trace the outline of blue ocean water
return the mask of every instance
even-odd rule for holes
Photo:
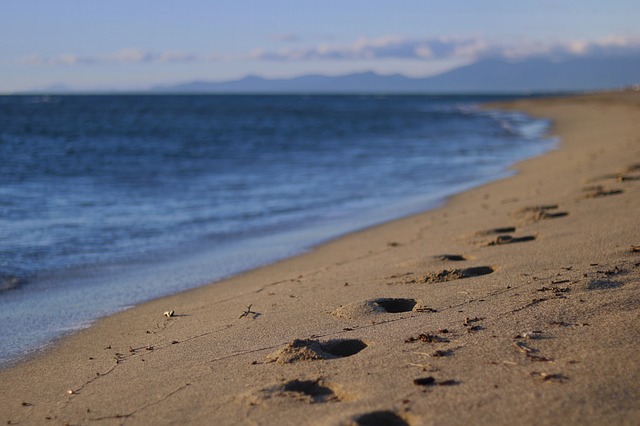
[[[351,231],[435,207],[450,195],[509,174],[508,167],[517,161],[540,154],[554,147],[555,141],[544,136],[550,123],[518,113],[481,110],[478,103],[505,98],[480,96],[170,96],[0,96],[0,307],[0,363],[4,363],[37,349],[61,334],[84,326],[97,318],[146,300],[197,286],[302,252],[319,243]]]

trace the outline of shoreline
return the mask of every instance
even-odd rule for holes
[[[52,255],[49,263],[58,263],[58,267],[15,275],[19,290],[1,294],[5,308],[0,314],[0,332],[6,337],[0,344],[0,368],[14,364],[49,346],[51,342],[90,325],[101,318],[160,297],[164,297],[226,278],[307,252],[319,245],[356,231],[366,229],[404,217],[435,209],[453,195],[513,175],[512,166],[518,161],[536,156],[551,149],[556,141],[542,136],[548,121],[521,117],[519,113],[494,110],[482,110],[477,103],[459,104],[448,99],[442,104],[475,118],[485,120],[497,129],[506,129],[505,135],[495,138],[507,149],[486,162],[490,165],[477,164],[477,171],[465,170],[463,179],[460,175],[443,176],[441,169],[431,180],[422,178],[421,191],[408,189],[396,191],[381,187],[379,192],[390,194],[385,196],[374,191],[359,202],[334,205],[329,201],[318,214],[300,213],[306,218],[293,223],[286,223],[248,233],[238,231],[226,237],[211,238],[204,233],[197,239],[189,239],[138,253],[120,253],[116,258],[105,252],[98,262],[68,264]],[[54,313],[64,311],[70,305],[68,315],[55,317]],[[403,161],[395,160],[396,168],[403,169]],[[519,141],[507,146],[510,137]],[[40,306],[36,313],[31,309],[34,305]],[[482,133],[488,129],[479,126],[478,131]],[[504,99],[493,95],[492,100]],[[464,132],[460,136],[465,137],[470,133]]]
[[[554,119],[552,133],[561,136],[559,149],[516,164],[517,175],[450,197],[443,207],[340,237],[307,253],[210,285],[146,303],[98,321],[94,326],[65,338],[43,354],[0,371],[3,380],[1,420],[37,425],[48,417],[58,423],[200,423],[215,415],[219,424],[293,424],[312,417],[316,424],[364,424],[363,414],[375,420],[396,419],[400,424],[479,423],[632,423],[640,418],[637,357],[639,326],[633,319],[640,309],[637,293],[640,258],[628,248],[640,242],[636,216],[640,197],[640,169],[625,170],[640,163],[640,95],[628,92],[509,102],[507,107]],[[479,232],[513,227],[515,232],[490,232]],[[529,338],[513,338],[524,332]]]

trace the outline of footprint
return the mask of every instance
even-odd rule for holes
[[[420,386],[453,386],[461,384],[459,381],[450,379],[446,380],[437,380],[431,376],[426,376],[428,377],[423,377],[412,380],[414,384]]]
[[[510,235],[499,235],[496,239],[491,241],[486,245],[489,246],[502,245],[515,243],[532,241],[536,239],[536,237],[532,235],[525,236],[519,237],[513,237]]]
[[[428,273],[421,276],[412,275],[405,277],[401,283],[409,284],[414,283],[437,283],[485,275],[493,273],[495,269],[489,266],[481,266],[477,267],[473,267],[460,269],[454,269],[440,270],[442,271]]]
[[[538,205],[525,207],[520,210],[520,212],[544,211],[549,210],[554,210],[559,208],[559,204],[549,204],[545,205]]]
[[[335,316],[347,319],[353,319],[369,317],[373,315],[392,313],[399,313],[415,311],[422,309],[421,304],[418,300],[414,299],[394,298],[378,298],[369,300],[355,302],[339,307],[331,313]]]
[[[385,410],[383,411],[376,411],[356,416],[351,420],[353,421],[347,423],[348,426],[408,426],[411,424],[393,411]]]
[[[635,176],[629,175],[622,173],[618,173],[614,174],[609,174],[605,175],[589,180],[589,182],[597,182],[605,180],[614,180],[618,182],[623,182],[636,181],[640,180],[640,176]]]
[[[619,182],[640,181],[640,176],[619,175],[618,175],[616,178],[616,181]]]
[[[508,227],[503,227],[495,228],[487,230],[479,231],[475,234],[478,236],[485,236],[495,234],[503,234],[516,232],[516,227],[512,227],[510,226]]]
[[[537,216],[539,216],[539,218],[535,220],[538,220],[552,219],[554,218],[565,217],[570,213],[563,211],[558,211],[560,212],[555,212],[551,213],[547,212],[543,212]]]
[[[415,307],[417,303],[415,299],[391,298],[380,298],[372,301],[374,305],[376,305],[386,312],[389,313],[397,313],[408,312],[412,311]]]
[[[636,164],[631,165],[626,168],[625,171],[627,173],[640,172],[640,163],[636,163]]]
[[[286,364],[300,361],[327,360],[348,357],[358,353],[368,346],[362,341],[357,339],[337,339],[324,342],[308,339],[297,339],[277,351],[267,356],[267,362],[277,362],[282,364]]]
[[[515,217],[523,219],[534,222],[542,220],[557,218],[567,216],[569,212],[561,211],[552,211],[558,209],[559,206],[556,204],[551,205],[542,205],[532,206],[526,207],[514,213]]]
[[[584,198],[590,199],[593,198],[600,198],[608,196],[620,194],[624,192],[622,189],[606,189],[601,186],[595,186],[591,187],[587,187],[583,189],[585,192]]]
[[[586,290],[608,290],[621,287],[625,284],[618,281],[612,280],[600,279],[596,279],[590,281],[586,286]]]
[[[338,402],[343,398],[330,386],[320,378],[313,380],[300,380],[296,379],[264,389],[260,390],[260,399],[268,399],[274,397],[287,397],[309,403],[315,403]]]
[[[334,357],[338,358],[342,358],[351,356],[356,354],[365,349],[367,346],[363,341],[356,339],[336,339],[327,342],[323,344],[324,350],[328,353]]]
[[[440,255],[434,256],[434,258],[439,260],[446,261],[464,261],[468,260],[465,256],[461,255],[453,254],[444,254]]]

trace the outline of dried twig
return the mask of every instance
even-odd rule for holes
[[[255,312],[251,310],[252,304],[250,304],[246,309],[240,316],[239,319],[240,319],[249,315],[253,315],[255,319],[256,314],[257,316],[259,312]]]

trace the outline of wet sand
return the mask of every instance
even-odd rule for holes
[[[561,138],[560,149],[517,165],[518,175],[453,197],[442,208],[343,237],[306,254],[208,286],[154,301],[98,321],[93,327],[63,339],[45,353],[0,372],[0,421],[10,424],[257,424],[272,425],[587,424],[640,424],[640,93],[617,93],[519,101],[503,106],[554,119],[553,133]]]

